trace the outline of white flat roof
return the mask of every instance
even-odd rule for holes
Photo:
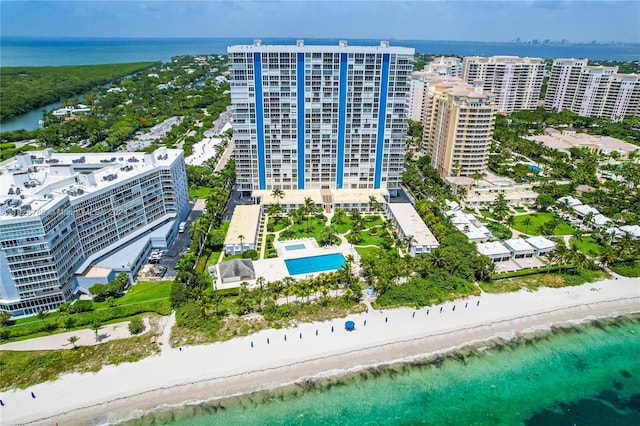
[[[573,210],[578,213],[584,215],[588,215],[586,214],[592,213],[595,215],[599,214],[598,210],[588,205],[581,204],[573,207]]]
[[[536,249],[541,250],[545,249],[554,248],[556,246],[554,242],[542,236],[534,236],[536,237],[531,237],[527,239],[526,238],[526,242]]]
[[[238,237],[243,234],[242,244],[243,243],[255,243],[257,235],[258,223],[260,215],[261,205],[257,204],[250,205],[237,205],[234,210],[225,241],[225,245],[234,244],[239,244],[242,242]]]
[[[321,190],[284,190],[284,197],[280,199],[272,197],[272,190],[256,190],[252,192],[252,197],[261,197],[261,204],[284,204],[301,205],[305,203],[305,198],[311,198],[315,204],[321,204],[323,200],[322,199]]]
[[[362,46],[364,45],[349,46],[347,41],[335,44],[337,45],[305,45],[301,39],[298,44],[284,45],[263,45],[258,39],[254,44],[246,45],[233,45],[227,47],[227,53],[257,52],[275,52],[304,53],[308,52],[331,53],[392,53],[410,55],[415,55],[415,49],[406,47],[390,46],[388,42],[383,41],[376,45]]]
[[[620,227],[620,231],[621,230],[632,235],[633,237],[640,238],[640,225],[625,225]]]
[[[454,226],[464,234],[470,240],[486,239],[489,236],[479,228],[475,227],[473,224],[467,223],[469,224],[455,224]]]
[[[490,256],[494,256],[501,255],[510,256],[510,251],[499,242],[495,241],[494,242],[478,243],[476,244],[478,252],[483,255]]]
[[[152,153],[136,152],[84,153],[57,153],[51,149],[40,151],[29,151],[0,163],[0,220],[7,220],[15,218],[6,213],[7,201],[20,199],[20,205],[27,205],[32,208],[24,215],[29,216],[41,214],[66,196],[73,202],[101,191],[122,185],[124,181],[132,180],[141,175],[152,172],[160,168],[168,168],[183,155],[183,150],[160,148]],[[9,196],[10,190],[15,193]]]
[[[532,251],[535,249],[523,239],[510,239],[503,242],[504,246],[511,250],[517,252],[521,252]]]
[[[407,236],[413,236],[416,245],[421,246],[426,246],[435,247],[439,245],[437,240],[412,205],[408,203],[390,203],[388,206],[403,232]]]

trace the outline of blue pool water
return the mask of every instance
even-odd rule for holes
[[[290,275],[295,275],[312,273],[338,269],[345,264],[345,259],[343,255],[339,253],[330,254],[284,260]]]
[[[303,244],[294,244],[296,245],[291,245],[285,246],[285,249],[288,251],[298,250],[305,249],[305,245]]]
[[[528,168],[537,172],[540,172],[541,170],[541,168],[537,166],[531,164],[527,164],[527,166]]]

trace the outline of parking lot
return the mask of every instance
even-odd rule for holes
[[[164,278],[167,279],[173,279],[176,275],[175,266],[177,262],[188,249],[191,242],[191,237],[188,231],[192,222],[203,214],[206,200],[198,200],[193,205],[192,209],[186,221],[186,231],[182,233],[178,233],[176,237],[170,246],[168,251],[164,252],[159,262],[159,264],[167,268]]]

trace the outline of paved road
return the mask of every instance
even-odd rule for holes
[[[165,253],[160,262],[161,265],[167,268],[167,270],[163,278],[168,279],[175,278],[176,274],[175,267],[176,263],[188,248],[191,242],[191,236],[188,231],[192,222],[203,214],[206,202],[204,199],[198,199],[194,204],[190,213],[185,222],[187,223],[186,231],[182,233],[178,233],[176,237],[170,246],[168,251]]]

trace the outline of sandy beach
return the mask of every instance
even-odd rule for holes
[[[415,359],[498,338],[509,340],[521,333],[533,332],[551,325],[640,312],[640,280],[621,277],[575,287],[503,294],[484,294],[479,297],[416,310],[406,308],[383,311],[373,311],[348,317],[356,323],[356,331],[348,332],[344,329],[344,319],[299,325],[295,328],[279,330],[265,330],[250,336],[208,345],[168,349],[159,354],[136,363],[105,367],[100,372],[91,374],[68,374],[53,382],[44,383],[22,390],[3,392],[0,396],[5,405],[0,408],[1,424],[99,424],[115,422],[153,410],[272,388],[307,378],[342,373],[368,366]]]

